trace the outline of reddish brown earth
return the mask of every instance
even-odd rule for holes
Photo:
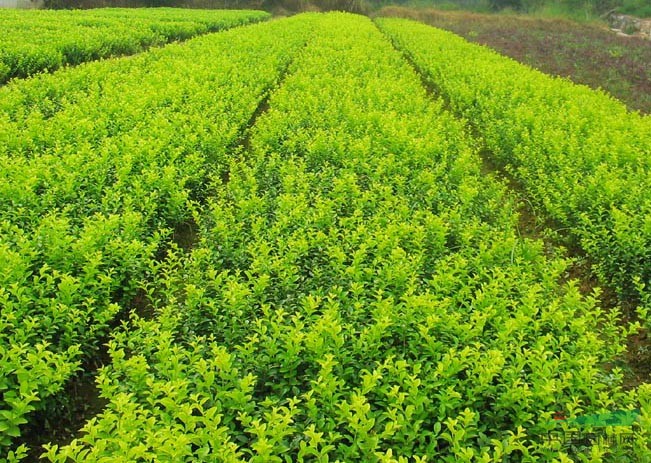
[[[565,20],[538,19],[512,15],[488,15],[465,12],[447,12],[430,9],[414,9],[399,7],[385,7],[377,15],[384,16],[403,17],[420,21],[458,34],[470,41],[488,46],[519,61],[549,74],[567,77],[576,82],[595,88],[601,88],[622,101],[630,108],[647,114],[651,114],[651,41],[636,37],[620,37],[602,25],[577,23]]]

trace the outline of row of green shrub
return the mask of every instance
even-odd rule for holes
[[[151,270],[177,225],[192,218],[188,204],[205,196],[207,180],[224,169],[233,146],[260,103],[310,34],[311,21],[304,19],[258,25],[210,35],[133,57],[94,63],[24,81],[15,81],[0,89],[0,251],[0,450],[5,450],[18,437],[31,412],[48,406],[49,398],[57,398],[66,380],[75,375],[83,359],[96,354],[100,340],[109,332],[115,318],[131,308],[140,281]]]
[[[515,177],[543,216],[551,219],[584,250],[593,262],[593,269],[603,282],[615,288],[622,300],[648,300],[651,288],[651,118],[627,111],[625,105],[601,92],[541,73],[483,47],[469,43],[454,34],[405,20],[381,19],[378,24],[414,62],[432,85],[447,99],[454,110],[469,120],[488,149],[493,160]]]
[[[86,425],[83,436],[64,446],[49,446],[49,461],[405,462],[410,461],[479,462],[572,461],[559,442],[548,441],[555,411],[571,416],[641,405],[642,428],[635,428],[635,442],[608,456],[608,448],[592,448],[591,461],[634,461],[637,456],[649,458],[650,389],[624,394],[619,370],[605,371],[601,366],[623,352],[626,333],[618,324],[617,311],[605,313],[598,306],[598,294],[582,297],[575,281],[561,284],[569,263],[560,256],[549,256],[542,243],[518,235],[516,206],[501,183],[481,172],[479,158],[463,124],[430,99],[415,72],[367,18],[342,14],[323,15],[315,37],[291,65],[289,75],[269,99],[268,111],[258,118],[241,156],[230,159],[227,175],[215,176],[208,190],[214,193],[204,208],[195,210],[200,240],[190,252],[171,250],[146,288],[158,318],[146,321],[137,316],[110,341],[111,364],[102,370],[97,381],[110,405]]]
[[[3,10],[0,16],[0,84],[17,77],[22,78],[44,71],[52,71],[66,65],[74,65],[93,60],[140,52],[148,47],[178,40],[184,40],[196,35],[217,31],[244,24],[269,19],[269,14],[261,11],[195,10],[160,9],[102,9],[82,11],[22,10]]]

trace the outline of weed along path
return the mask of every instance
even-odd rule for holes
[[[144,276],[155,318],[132,316],[129,323],[113,331],[109,346],[110,362],[98,373],[97,382],[109,405],[86,425],[80,437],[65,445],[49,445],[44,455],[48,461],[399,462],[415,461],[494,462],[580,461],[578,453],[588,451],[610,461],[649,457],[649,386],[623,392],[621,372],[602,368],[622,354],[628,333],[618,322],[616,313],[602,310],[596,297],[581,294],[576,282],[559,283],[570,264],[561,251],[518,233],[518,207],[504,182],[482,172],[482,162],[464,124],[427,93],[417,73],[369,18],[339,13],[297,16],[234,32],[260,34],[260,42],[284,29],[286,40],[309,28],[311,40],[297,39],[287,73],[252,120],[262,96],[250,99],[218,167],[203,177],[201,208],[190,194],[182,204],[193,211],[197,240],[189,249],[172,248],[155,272]],[[628,439],[617,446],[584,445],[588,450],[555,438],[561,420],[566,431],[578,430],[569,420],[616,410],[634,410],[640,424],[626,428]],[[253,69],[256,77],[270,71]]]

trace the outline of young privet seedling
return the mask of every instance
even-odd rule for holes
[[[644,397],[620,391],[621,373],[606,378],[599,366],[622,353],[626,332],[598,307],[598,296],[582,297],[575,283],[558,284],[569,263],[560,256],[549,256],[542,242],[520,238],[513,204],[501,183],[480,173],[480,163],[462,124],[429,99],[416,74],[367,18],[331,13],[316,23],[316,35],[293,64],[286,80],[269,98],[269,109],[257,119],[244,157],[230,160],[228,183],[215,179],[214,194],[197,220],[201,239],[190,253],[171,252],[151,287],[158,318],[148,322],[134,316],[130,327],[115,334],[109,348],[113,363],[102,370],[98,382],[109,403],[104,413],[87,423],[84,435],[65,447],[48,446],[47,457],[52,461],[129,461],[133,460],[303,462],[396,462],[419,461],[469,462],[572,461],[563,450],[546,439],[553,413],[560,408],[572,416],[616,408],[634,408]],[[634,444],[637,453],[649,445],[642,431]]]
[[[410,57],[422,73],[441,93],[456,111],[471,121],[498,164],[505,167],[524,187],[533,203],[564,228],[571,240],[582,247],[594,263],[593,269],[598,277],[615,288],[622,300],[640,300],[645,298],[651,285],[651,119],[636,113],[629,113],[624,105],[602,92],[546,75],[482,47],[467,42],[454,34],[410,21],[384,18],[377,21],[380,27],[402,51]]]
[[[65,65],[74,65],[93,60],[140,52],[147,47],[190,38],[196,35],[217,31],[245,24],[266,20],[271,16],[263,11],[191,10],[182,12],[171,9],[145,9],[135,14],[131,11],[118,9],[71,11],[57,10],[29,10],[3,11],[0,24],[3,34],[0,40],[0,85],[12,78],[23,78],[45,71],[53,71]]]
[[[22,82],[16,81],[0,89],[1,117],[9,122],[0,144],[0,296],[2,305],[0,342],[0,423],[0,450],[4,453],[32,411],[47,406],[48,398],[62,391],[63,382],[75,373],[84,357],[92,356],[120,310],[128,309],[141,281],[152,269],[174,226],[192,218],[191,200],[202,200],[209,179],[222,173],[235,142],[269,89],[274,86],[291,60],[309,37],[312,19],[306,18],[277,24],[262,24],[201,38],[130,59],[95,63]]]

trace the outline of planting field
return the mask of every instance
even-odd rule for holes
[[[66,65],[73,65],[88,61],[139,52],[150,46],[159,45],[209,32],[213,32],[244,24],[267,19],[269,14],[259,11],[196,10],[179,10],[164,8],[131,10],[118,8],[80,11],[29,10],[25,11],[1,9],[0,17],[0,85],[13,77],[25,77],[44,71],[52,71]]]
[[[624,386],[620,367],[629,337],[643,333],[650,301],[651,225],[650,160],[651,122],[601,93],[544,75],[445,32],[407,21],[335,13],[299,15],[199,37],[127,58],[110,59],[10,83],[0,93],[0,463],[41,458],[53,462],[424,462],[651,462],[651,385]],[[598,288],[588,292],[570,276],[573,258],[562,248],[520,233],[521,194],[551,223],[562,223],[564,235],[593,261],[593,273],[620,298],[613,307],[603,307]],[[104,406],[100,414],[87,416],[65,437],[49,428],[75,400],[74,384],[93,376]],[[523,186],[515,195],[501,176],[485,173],[482,157],[491,156]],[[619,304],[638,309],[639,322],[623,321]]]

